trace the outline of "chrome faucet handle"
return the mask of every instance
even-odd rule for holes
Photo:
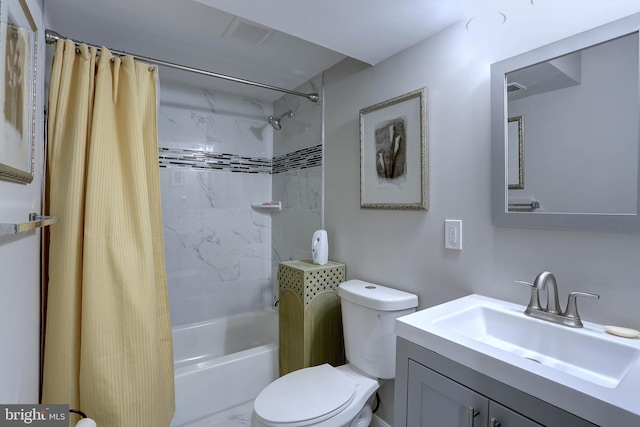
[[[582,327],[583,325],[580,318],[577,307],[577,297],[586,297],[596,299],[600,299],[600,296],[596,294],[583,292],[570,292],[568,298],[567,306],[565,312],[563,313],[563,317],[573,319],[573,326],[578,327]]]
[[[531,283],[526,281],[519,280],[515,280],[515,283],[525,285],[527,285],[531,287],[535,286]]]
[[[531,287],[531,294],[529,303],[526,310],[542,310],[540,305],[539,294],[539,289],[532,283],[526,281],[516,280],[515,283],[522,285],[526,285]]]

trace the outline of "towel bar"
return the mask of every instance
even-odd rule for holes
[[[528,203],[509,203],[508,205],[508,209],[511,210],[521,210],[536,209],[540,208],[540,202],[536,200],[534,200]]]
[[[30,213],[28,222],[20,223],[0,223],[0,236],[3,235],[16,234],[34,229],[51,225],[59,222],[59,217],[53,216],[42,216],[35,213]]]

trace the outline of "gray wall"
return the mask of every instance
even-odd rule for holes
[[[547,269],[556,273],[563,301],[569,291],[578,290],[600,293],[601,301],[581,300],[580,312],[586,320],[639,328],[640,274],[640,235],[495,227],[491,223],[490,63],[494,62],[570,35],[575,28],[541,34],[523,26],[508,37],[488,37],[470,32],[460,23],[373,67],[348,59],[325,72],[325,226],[329,235],[331,259],[346,263],[348,279],[358,278],[416,293],[423,309],[473,292],[522,304],[528,303],[529,290],[513,283],[515,279],[532,280],[538,272]],[[397,211],[360,209],[360,156],[358,113],[360,109],[425,86],[427,90],[430,193],[430,211]],[[444,219],[463,220],[463,250],[459,252],[444,249]],[[391,422],[393,402],[393,387],[391,382],[383,387],[380,416]]]

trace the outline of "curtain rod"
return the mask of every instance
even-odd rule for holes
[[[204,70],[156,59],[128,53],[123,51],[114,50],[110,49],[111,52],[119,56],[129,55],[138,60],[154,64],[168,67],[230,81],[285,93],[306,98],[312,102],[318,102],[320,96],[316,93],[304,93],[274,86],[235,77]],[[45,40],[47,44],[52,44],[58,41],[63,41],[67,39],[58,33],[52,30],[46,29],[45,34]],[[101,46],[70,39],[75,44],[85,44],[100,50]]]

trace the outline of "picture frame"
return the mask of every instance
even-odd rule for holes
[[[508,189],[513,190],[524,189],[524,117],[522,115],[508,118],[508,133],[507,137],[508,149]]]
[[[360,110],[361,178],[360,208],[385,209],[403,209],[428,210],[429,205],[428,192],[428,161],[426,88],[422,88]]]
[[[25,0],[0,0],[0,78],[4,83],[0,84],[0,151],[0,179],[26,184],[33,182],[34,165],[36,118],[37,68],[38,28]]]

